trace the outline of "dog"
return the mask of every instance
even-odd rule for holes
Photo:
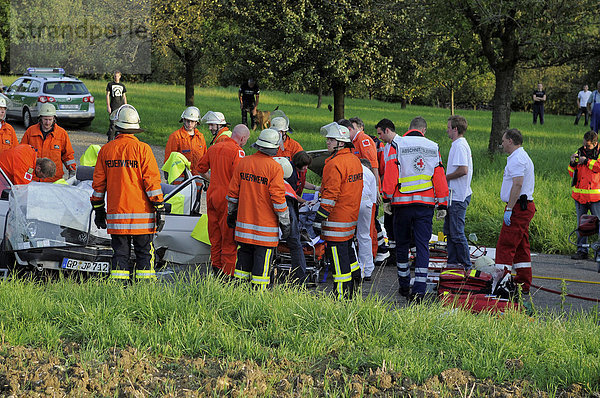
[[[263,111],[257,110],[255,117],[255,121],[254,125],[252,129],[253,131],[255,130],[257,126],[259,126],[261,130],[267,129],[270,125],[270,123],[271,111]],[[278,110],[278,105],[274,110],[274,111]]]

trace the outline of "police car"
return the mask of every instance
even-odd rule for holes
[[[13,82],[6,90],[5,94],[9,101],[7,109],[7,117],[14,119],[21,120],[26,128],[35,123],[38,117],[40,108],[44,103],[50,103],[56,107],[58,121],[66,121],[80,125],[89,125],[95,117],[95,100],[83,82],[76,78],[66,74],[63,68],[28,68],[25,74]]]

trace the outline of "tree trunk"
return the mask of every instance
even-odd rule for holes
[[[510,108],[512,97],[515,66],[511,65],[503,69],[496,70],[495,75],[496,82],[494,96],[492,102],[493,107],[492,118],[492,127],[490,135],[488,150],[490,153],[499,152],[503,134],[508,129],[510,124],[511,108]]]
[[[334,81],[332,85],[333,85],[334,107],[334,122],[344,118],[344,109],[345,91],[346,87],[345,83],[337,82]]]
[[[185,65],[185,103],[186,107],[193,106],[194,104],[194,72],[196,61],[192,55],[186,54]]]
[[[323,95],[322,83],[319,83],[318,92],[318,98],[317,105],[317,109],[321,107],[322,103],[322,93]]]
[[[455,114],[454,99],[454,88],[452,88],[451,91],[451,115],[453,116]]]
[[[406,109],[407,105],[407,100],[404,96],[401,101],[401,109]]]

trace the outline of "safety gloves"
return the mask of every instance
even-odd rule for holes
[[[103,201],[91,201],[95,213],[95,217],[94,222],[97,228],[100,229],[105,229],[107,228],[106,217],[106,212]]]
[[[226,222],[227,222],[228,227],[232,229],[236,227],[237,216],[238,204],[236,203],[228,202],[228,213]]]
[[[442,220],[446,217],[447,213],[447,210],[445,205],[441,205],[437,207],[436,218],[438,220]]]
[[[512,208],[508,208],[508,206],[505,210],[503,218],[504,219],[504,223],[508,226],[512,225],[511,224]]]
[[[161,232],[164,226],[166,219],[166,212],[165,207],[163,202],[153,202],[153,203],[155,210],[155,215],[156,233]]]
[[[287,209],[283,212],[278,214],[279,222],[279,226],[281,230],[281,238],[282,240],[286,240],[289,236],[291,232],[291,225],[289,213],[289,209]]]

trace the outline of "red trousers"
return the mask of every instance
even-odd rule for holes
[[[371,222],[370,233],[372,244],[372,251],[374,259],[377,255],[378,247],[378,235],[375,224],[376,215],[377,217],[376,211],[378,208],[378,206],[374,205],[372,211],[372,217]]]
[[[207,199],[208,231],[211,244],[211,256],[212,266],[219,268],[227,275],[233,276],[237,258],[237,244],[234,239],[234,229],[229,228],[226,221],[227,217],[227,202],[225,198],[225,193],[213,192]]]
[[[517,201],[513,209],[510,227],[503,223],[496,248],[496,257],[495,261],[497,267],[503,267],[510,270],[514,269],[516,273],[515,282],[521,285],[523,293],[529,293],[530,288],[532,281],[532,275],[529,236],[529,226],[536,210],[533,202],[529,202],[526,210],[522,211]]]

